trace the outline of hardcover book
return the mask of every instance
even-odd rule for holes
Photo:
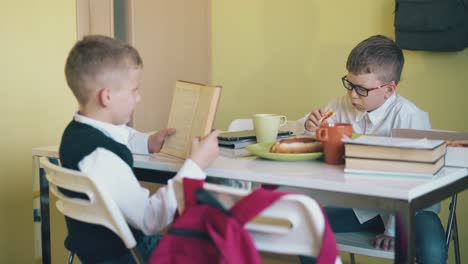
[[[163,153],[182,158],[186,158],[190,152],[192,139],[195,137],[201,137],[205,136],[211,132],[221,92],[221,86],[211,86],[183,81],[177,81],[175,86],[167,128],[176,128],[176,134],[166,138],[164,145],[161,151]]]
[[[378,136],[362,136],[355,139],[342,139],[345,143],[345,158],[359,158],[380,159],[400,161],[409,161],[433,163],[446,154],[446,143],[442,140],[416,139]]]
[[[346,163],[344,173],[383,175],[394,175],[414,177],[431,177],[437,173],[444,165],[445,161],[445,156],[442,156],[434,162],[427,162],[401,161],[391,160],[373,159],[361,158],[345,158]]]

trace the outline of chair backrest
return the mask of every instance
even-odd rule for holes
[[[256,218],[245,226],[251,235],[257,249],[261,251],[287,254],[302,255],[316,257],[319,255],[322,245],[322,240],[324,235],[326,222],[320,207],[312,198],[299,194],[288,194],[283,196],[276,202],[266,209]],[[231,187],[205,183],[202,187],[215,196],[226,208],[230,208],[234,204],[243,197],[250,193],[249,191]],[[182,181],[178,179],[174,181],[174,189],[180,214],[184,209],[184,202]],[[336,263],[342,263],[338,257]]]
[[[228,128],[228,131],[233,131],[252,130],[254,129],[253,122],[253,120],[251,119],[234,119],[230,124]]]
[[[51,163],[47,158],[41,158],[40,162],[46,173],[46,177],[49,183],[49,187],[51,191],[58,199],[56,203],[58,210],[66,216],[80,221],[104,226],[116,233],[123,241],[127,248],[131,249],[135,247],[137,243],[131,231],[120,210],[111,197],[96,181],[80,172],[64,168]],[[61,188],[76,192],[82,193],[87,195],[88,199],[78,198],[72,198],[65,195],[58,189]]]
[[[251,119],[234,119],[230,124],[228,128],[228,131],[237,131],[248,130],[252,130],[254,129],[253,120]],[[298,135],[302,133],[303,131],[303,124],[295,120],[288,120],[284,126],[280,127],[280,130],[286,130],[291,131],[295,134]]]

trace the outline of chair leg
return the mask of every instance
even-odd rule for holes
[[[351,264],[355,264],[355,254],[354,253],[350,253],[350,262]]]
[[[143,258],[140,253],[136,247],[129,249],[134,259],[136,264],[143,264],[146,262],[143,259]]]
[[[448,221],[446,229],[446,244],[447,248],[449,247],[452,236],[453,229],[455,216],[457,200],[457,194],[456,194],[452,196],[452,200],[449,207],[450,212],[449,213]]]
[[[452,200],[449,207],[450,210],[449,215],[447,226],[446,235],[446,242],[447,248],[449,248],[450,242],[450,240],[454,239],[454,248],[455,258],[456,264],[460,264],[461,262],[459,246],[458,232],[458,228],[456,215],[457,195],[458,194],[456,194],[452,196]]]
[[[458,226],[456,216],[456,214],[454,214],[454,220],[453,231],[452,235],[454,242],[455,259],[455,263],[458,264],[462,263],[461,262],[460,252],[459,243],[458,230]]]
[[[72,252],[70,251],[67,263],[70,264],[72,264],[74,259],[74,252]]]

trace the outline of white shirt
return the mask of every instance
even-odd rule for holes
[[[160,231],[173,221],[173,217],[176,210],[177,206],[172,180],[169,180],[167,186],[160,188],[157,192],[150,196],[149,190],[141,186],[134,174],[131,167],[118,156],[109,150],[102,148],[98,148],[90,154],[82,159],[78,165],[79,170],[89,177],[91,177],[105,187],[115,201],[129,225],[142,231],[146,234],[154,234]],[[127,146],[133,153],[148,154],[148,138],[149,136],[125,125],[118,126],[98,121],[81,115],[77,113],[74,118],[77,122],[88,124],[99,130],[114,140]],[[188,176],[192,178],[202,179],[206,178],[206,174],[201,170],[197,164],[187,159],[175,177]]]
[[[390,136],[393,128],[405,128],[427,130],[431,129],[428,113],[423,111],[410,101],[396,93],[394,93],[391,97],[387,99],[383,105],[371,112],[359,111],[353,106],[349,97],[347,94],[333,100],[325,107],[325,110],[333,109],[335,115],[326,120],[330,123],[351,123],[353,128],[353,133],[366,134],[372,134],[386,136]],[[394,216],[380,211],[364,209],[353,209],[358,219],[361,224],[371,219],[380,214],[386,227],[385,235],[394,236],[395,232],[394,225]],[[310,114],[309,112],[306,116],[298,120],[304,129],[304,134],[309,135],[315,133],[305,130],[305,122]],[[438,213],[440,209],[439,203],[427,209]]]
[[[423,111],[411,102],[395,92],[391,97],[387,99],[383,105],[371,112],[360,111],[355,108],[347,94],[333,100],[325,107],[325,110],[332,109],[336,114],[327,120],[330,123],[342,122],[352,124],[353,128],[353,133],[366,134],[372,134],[386,136],[390,136],[393,128],[407,128],[425,130],[431,129],[428,113]],[[299,120],[304,125],[310,112],[305,117]],[[312,133],[304,129],[304,133],[308,134]]]

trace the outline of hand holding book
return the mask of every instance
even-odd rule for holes
[[[191,146],[191,152],[189,158],[196,163],[202,169],[206,169],[209,165],[209,164],[215,160],[219,153],[218,141],[217,138],[221,131],[219,130],[215,130],[205,137],[203,138],[193,138]]]
[[[176,129],[172,128],[165,128],[149,136],[148,141],[148,149],[149,153],[158,153],[162,149],[165,139],[170,136],[175,134],[176,133]]]

